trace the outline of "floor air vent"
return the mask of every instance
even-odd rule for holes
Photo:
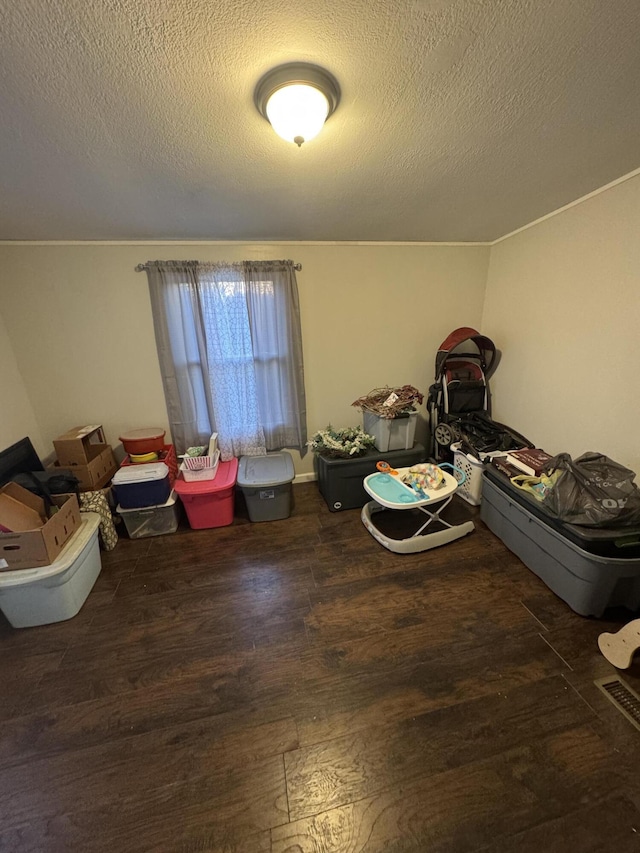
[[[640,696],[631,688],[619,679],[614,677],[597,679],[594,683],[602,691],[623,715],[640,731]]]

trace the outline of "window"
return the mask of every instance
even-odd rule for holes
[[[306,451],[306,414],[298,294],[294,268],[291,261],[203,264],[196,262],[155,262],[144,265],[148,274],[158,349],[172,434],[180,452],[191,444],[205,444],[211,432],[216,431],[223,460],[240,455],[255,455],[286,447]]]

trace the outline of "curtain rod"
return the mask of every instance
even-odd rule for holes
[[[134,268],[136,272],[141,272],[147,270],[149,265],[148,263],[141,263]],[[302,263],[294,263],[293,268],[297,271],[302,271]]]

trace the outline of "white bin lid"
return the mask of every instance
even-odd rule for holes
[[[265,456],[258,456],[254,457],[244,456],[240,458],[237,482],[239,487],[271,487],[291,482],[295,475],[293,463],[291,456],[287,451],[270,453]]]
[[[161,462],[122,466],[113,477],[112,482],[115,485],[135,484],[152,481],[162,480],[169,475],[169,467],[164,462]]]

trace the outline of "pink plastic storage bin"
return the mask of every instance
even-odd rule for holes
[[[181,472],[175,482],[174,488],[184,506],[190,527],[194,529],[213,528],[232,524],[234,513],[234,491],[237,477],[238,463],[237,458],[230,461],[219,463],[216,475],[213,480],[186,482]]]

